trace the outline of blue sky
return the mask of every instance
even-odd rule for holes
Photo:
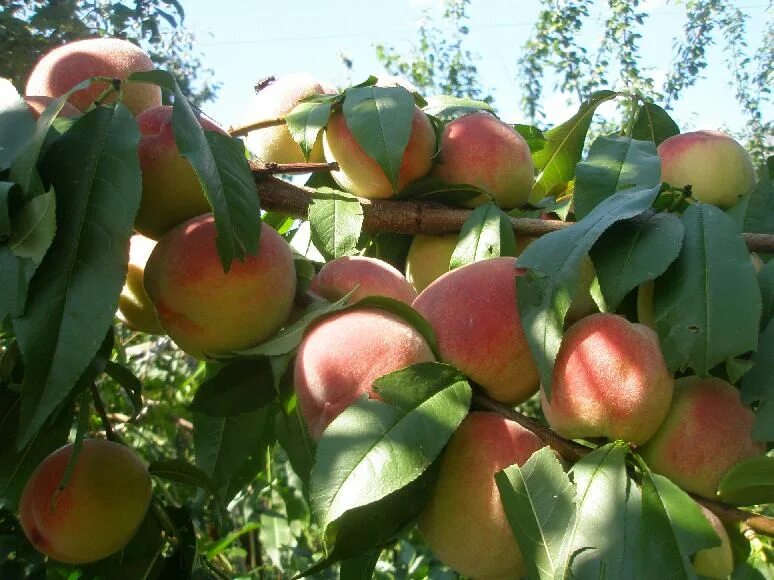
[[[195,34],[204,66],[213,69],[215,79],[222,83],[217,101],[206,105],[205,112],[225,126],[240,122],[256,80],[267,76],[306,70],[323,81],[339,85],[347,84],[347,72],[342,63],[341,54],[354,61],[352,81],[358,82],[369,75],[383,72],[376,58],[374,46],[381,43],[407,51],[411,46],[423,9],[438,10],[442,0],[391,0],[384,2],[341,0],[319,0],[269,1],[261,0],[185,0],[186,25]],[[472,0],[467,48],[481,57],[477,62],[481,80],[493,93],[498,114],[508,122],[525,122],[525,116],[519,106],[522,90],[517,74],[517,60],[536,20],[540,6],[538,0]],[[716,46],[709,51],[710,66],[703,80],[684,94],[672,113],[683,130],[738,128],[745,122],[728,83],[728,66],[720,48]],[[660,81],[669,65],[673,43],[681,34],[684,8],[671,0],[646,0],[644,4],[651,14],[642,30],[641,52],[650,75]],[[748,26],[748,43],[753,50],[760,44],[767,17],[767,0],[741,0],[736,4],[751,16]],[[549,80],[543,100],[547,122],[552,124],[567,118],[577,107],[577,101],[552,91]],[[592,24],[584,32],[584,40],[591,49],[599,39],[601,22],[605,18],[606,2],[598,2],[593,14]],[[774,107],[770,103],[765,110],[769,119]]]

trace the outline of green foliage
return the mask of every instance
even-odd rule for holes
[[[356,252],[358,242],[360,238],[363,219],[363,210],[356,197],[349,193],[328,188],[321,188],[316,191],[309,209],[309,217],[311,232],[311,239],[315,246],[326,259],[332,259],[352,254]]]
[[[774,457],[763,456],[741,462],[728,471],[721,480],[718,492],[721,499],[726,502],[735,505],[752,505],[770,503],[774,503]]]
[[[462,227],[459,240],[450,261],[450,270],[478,261],[499,256],[517,256],[516,240],[509,216],[500,209],[493,202],[488,202],[475,209],[470,215]]]

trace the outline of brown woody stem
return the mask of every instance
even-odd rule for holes
[[[359,198],[363,209],[363,230],[370,233],[435,234],[458,233],[473,210],[454,208],[433,202],[401,200],[375,200]],[[314,190],[297,186],[266,174],[274,172],[256,168],[253,173],[258,189],[263,209],[270,210],[300,219],[306,219]],[[570,226],[572,222],[526,218],[510,218],[515,233],[527,236],[536,237]],[[744,240],[751,251],[774,253],[774,235],[743,233]],[[319,164],[293,164],[297,172],[307,172],[311,169],[300,170],[304,166],[324,171]]]
[[[254,176],[261,175],[290,174],[298,174],[322,172],[328,172],[338,170],[338,164],[334,162],[330,163],[287,163],[283,164],[275,163],[268,163],[264,164],[251,162],[250,166]]]

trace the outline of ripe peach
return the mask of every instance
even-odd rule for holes
[[[59,489],[73,450],[73,444],[64,446],[50,455],[39,465],[25,485],[20,502],[20,522],[27,537],[37,550],[58,561],[74,564],[93,562],[106,557],[121,549],[129,542],[144,518],[151,498],[151,478],[141,458],[129,448],[109,441],[85,439],[67,485]]]
[[[473,263],[444,274],[420,293],[412,306],[429,321],[436,333],[442,360],[456,367],[481,386],[490,397],[508,404],[519,404],[534,394],[538,387],[538,372],[523,331],[516,303],[516,277],[524,272],[515,268],[515,258],[501,257]]]
[[[38,119],[48,106],[55,100],[53,97],[41,96],[26,96],[24,99],[33,115],[35,119]],[[69,103],[65,103],[58,116],[70,118],[78,117],[81,113],[81,112]]]
[[[468,414],[450,440],[443,454],[439,477],[433,496],[420,517],[419,530],[429,546],[439,559],[463,575],[474,578],[501,579],[521,578],[526,572],[519,547],[513,535],[502,505],[494,477],[497,472],[513,464],[523,465],[533,453],[544,446],[543,442],[533,433],[495,413],[475,411]]]
[[[417,291],[421,292],[431,283],[442,275],[448,272],[451,258],[459,238],[459,234],[448,234],[446,235],[416,235],[412,241],[406,259],[406,277]]]
[[[623,317],[611,314],[596,313],[586,317],[572,326],[565,335],[558,353],[554,367],[550,402],[541,394],[542,409],[551,427],[562,436],[569,438],[606,437],[613,440],[620,439],[636,444],[642,444],[654,434],[668,412],[673,392],[673,379],[666,367],[655,332],[644,325],[630,323]]]
[[[388,263],[375,258],[356,256],[345,256],[333,260],[325,264],[312,280],[310,290],[332,302],[340,299],[356,287],[357,288],[350,298],[350,302],[354,303],[368,296],[387,296],[411,305],[417,294],[413,287],[399,271]]]
[[[724,207],[731,207],[746,193],[751,189],[755,181],[755,173],[753,163],[749,154],[737,141],[728,135],[720,132],[703,130],[676,135],[665,140],[658,147],[658,153],[662,162],[662,180],[673,186],[680,187],[691,185],[693,197],[702,202]]]
[[[703,577],[722,579],[726,578],[732,574],[734,566],[732,549],[729,536],[725,528],[720,520],[714,513],[703,506],[699,505],[703,514],[718,535],[721,542],[720,546],[701,550],[695,554],[693,561],[693,566],[696,573]]]
[[[130,242],[129,258],[127,276],[120,295],[117,316],[125,325],[134,330],[152,334],[164,334],[164,331],[159,323],[152,303],[143,286],[143,277],[146,264],[151,253],[156,245],[155,241],[140,235],[133,235]]]
[[[297,73],[280,77],[259,91],[251,100],[243,116],[243,124],[284,117],[293,110],[302,99],[313,95],[333,92],[332,88],[324,86],[310,75],[305,73]],[[298,144],[293,140],[286,124],[252,131],[246,137],[247,149],[263,162],[284,163],[304,162],[303,152]],[[310,154],[309,162],[323,162],[322,140],[320,135]]]
[[[149,71],[155,68],[149,56],[140,48],[128,41],[114,38],[93,38],[69,43],[55,48],[40,59],[29,77],[25,91],[27,95],[58,97],[82,81],[97,76],[125,79],[134,72]],[[149,108],[161,105],[161,92],[159,86],[143,83],[125,83],[122,87],[124,104],[135,115]],[[107,88],[106,82],[95,82],[85,89],[76,92],[67,100],[81,111],[85,111]]]
[[[324,131],[323,144],[326,160],[339,162],[339,170],[330,173],[343,189],[363,198],[388,198],[428,173],[432,165],[432,158],[435,153],[436,141],[434,130],[427,116],[419,108],[414,107],[410,137],[402,159],[399,172],[397,189],[394,189],[381,166],[362,149],[351,132],[342,113],[333,113]]]
[[[147,262],[144,278],[144,286],[155,307],[159,322],[181,349],[196,358],[205,358],[206,353],[226,353],[256,345],[276,333],[288,319],[292,308],[296,287],[296,277],[293,255],[289,245],[277,232],[264,224],[261,231],[258,254],[232,263],[229,272],[225,274],[216,247],[216,230],[212,214],[205,214],[180,225],[160,239]]]
[[[137,117],[141,138],[138,151],[142,172],[143,189],[141,203],[135,222],[135,229],[143,235],[157,240],[168,231],[179,224],[194,217],[212,211],[197,176],[190,164],[178,151],[172,126],[172,106],[160,106],[146,111]],[[200,124],[206,130],[225,133],[220,127],[205,118],[200,118]]]
[[[357,310],[350,310],[330,316],[310,329],[299,346],[295,364],[294,381],[300,409],[312,436],[318,440],[325,429],[342,411],[363,394],[374,398],[373,381],[384,374],[421,362],[430,362],[435,360],[431,349],[419,332],[394,314],[377,309],[365,308]]]
[[[477,112],[456,119],[447,125],[441,138],[439,160],[431,173],[447,183],[472,185],[489,193],[497,204],[506,209],[520,206],[528,201],[534,182],[534,168],[531,153],[525,140],[510,126],[488,113]],[[490,200],[482,195],[466,202],[467,207],[474,207]]]
[[[686,377],[676,381],[673,402],[668,414],[658,431],[641,450],[642,455],[652,470],[667,477],[687,491],[709,498],[714,498],[722,476],[737,463],[765,452],[765,445],[752,441],[751,432],[755,415],[741,400],[737,389],[721,379],[711,378]]]

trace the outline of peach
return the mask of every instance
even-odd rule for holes
[[[657,147],[662,164],[662,180],[676,187],[691,186],[693,197],[699,201],[725,208],[732,206],[751,189],[755,181],[755,173],[752,159],[745,149],[733,138],[722,132],[703,130],[676,135],[665,140]]]
[[[513,208],[523,205],[528,201],[534,182],[534,168],[531,153],[525,139],[510,126],[488,113],[478,112],[455,119],[446,126],[441,138],[439,160],[431,173],[448,184],[469,184],[487,192],[498,205],[504,208]],[[465,202],[466,207],[474,207],[490,200],[487,196],[481,195]]]
[[[48,106],[55,100],[53,97],[41,96],[26,96],[24,99],[33,115],[34,119],[38,119]],[[61,117],[72,118],[77,117],[82,113],[69,103],[65,103],[58,116]]]
[[[541,393],[542,410],[553,430],[567,438],[582,438],[605,437],[612,440],[619,439],[636,444],[643,444],[656,432],[667,414],[673,394],[673,379],[666,367],[656,333],[644,325],[631,323],[621,316],[599,313],[588,316],[570,327],[564,337],[555,362],[550,401]]]
[[[348,310],[328,317],[308,330],[298,349],[294,371],[294,381],[300,410],[313,437],[318,440],[327,426],[345,409],[363,394],[374,397],[373,382],[380,376],[417,363],[435,361],[432,351],[420,332],[396,315],[379,309],[366,308],[355,310]]]
[[[247,124],[259,121],[286,117],[302,99],[314,95],[334,92],[331,87],[327,87],[307,73],[297,73],[280,77],[260,90],[251,100],[243,116],[243,123]],[[294,141],[286,124],[252,131],[246,136],[246,144],[249,151],[264,163],[293,163],[305,161],[302,151],[298,143]],[[323,162],[322,140],[320,135],[310,154],[309,162]]]
[[[703,577],[722,579],[726,578],[732,574],[734,567],[733,554],[729,536],[725,528],[720,520],[714,513],[703,506],[699,505],[703,514],[719,537],[721,544],[718,546],[701,550],[696,553],[693,559],[693,566],[696,573]]]
[[[742,460],[757,456],[765,452],[765,444],[752,441],[751,431],[755,417],[753,412],[741,402],[738,390],[730,384],[718,378],[685,377],[676,381],[673,402],[668,414],[658,431],[641,450],[642,456],[653,471],[665,476],[687,491],[709,498],[715,498],[720,480],[729,469]]]
[[[435,133],[428,117],[419,108],[415,107],[412,120],[411,131],[408,143],[403,155],[399,171],[397,189],[393,187],[381,166],[362,149],[348,127],[344,115],[340,111],[332,114],[324,132],[323,144],[326,160],[338,162],[339,170],[330,172],[337,183],[345,190],[363,198],[389,198],[408,185],[424,176],[430,171],[436,147]]]
[[[60,490],[60,485],[73,451],[73,444],[64,446],[47,457],[36,469],[25,485],[20,502],[20,522],[27,537],[36,549],[51,558],[65,563],[78,564],[100,560],[120,550],[131,540],[146,514],[151,499],[151,478],[143,461],[134,451],[120,444],[103,440],[85,439],[68,483]]]
[[[432,282],[449,271],[451,257],[460,237],[456,233],[444,235],[416,235],[412,241],[406,259],[406,277],[417,291],[421,292]]]
[[[134,235],[130,240],[130,246],[127,276],[120,295],[117,316],[130,329],[151,334],[165,334],[158,320],[153,305],[144,288],[143,279],[146,263],[156,244],[153,240],[140,235]]]
[[[177,147],[172,126],[172,106],[160,106],[146,111],[137,117],[138,124],[141,135],[138,151],[142,172],[142,183],[143,187],[141,203],[135,222],[135,228],[139,233],[156,240],[177,225],[189,219],[211,211],[210,205],[205,196],[197,176],[188,160],[181,155]],[[220,127],[205,118],[200,118],[200,124],[206,130],[226,134]]]
[[[312,280],[310,290],[330,301],[337,301],[355,288],[357,288],[350,298],[350,302],[354,303],[368,296],[386,296],[411,305],[417,294],[406,278],[395,268],[389,264],[376,258],[356,256],[345,256],[333,260],[325,264]]]
[[[33,69],[26,86],[26,94],[33,96],[47,96],[56,98],[64,94],[78,83],[95,76],[124,79],[134,72],[149,71],[155,68],[149,56],[140,48],[128,41],[115,38],[93,38],[69,43],[53,49],[40,59]],[[144,83],[124,83],[122,87],[124,105],[135,115],[149,108],[161,105],[161,91],[158,86]],[[88,87],[72,94],[68,100],[74,107],[84,112],[107,88],[106,82],[95,82]]]
[[[457,368],[479,384],[487,395],[506,404],[517,404],[526,400],[536,392],[538,387],[538,372],[525,337],[517,308],[516,277],[524,272],[515,268],[515,258],[501,257],[473,263],[444,274],[423,290],[412,306],[429,321],[436,333],[441,359]]]
[[[288,244],[275,230],[263,224],[257,255],[232,262],[229,272],[225,274],[216,247],[216,228],[211,214],[205,214],[180,225],[160,239],[147,262],[144,278],[144,286],[153,304],[161,325],[182,350],[197,358],[205,358],[208,353],[221,354],[254,346],[275,334],[290,316],[296,289],[296,278],[293,254]]]
[[[523,577],[526,573],[520,549],[513,535],[502,505],[494,477],[497,472],[513,464],[523,465],[533,453],[544,446],[543,442],[533,433],[495,413],[475,411],[466,417],[451,438],[442,457],[439,478],[430,501],[420,516],[419,530],[430,548],[440,560],[464,576],[491,579],[511,579]]]

